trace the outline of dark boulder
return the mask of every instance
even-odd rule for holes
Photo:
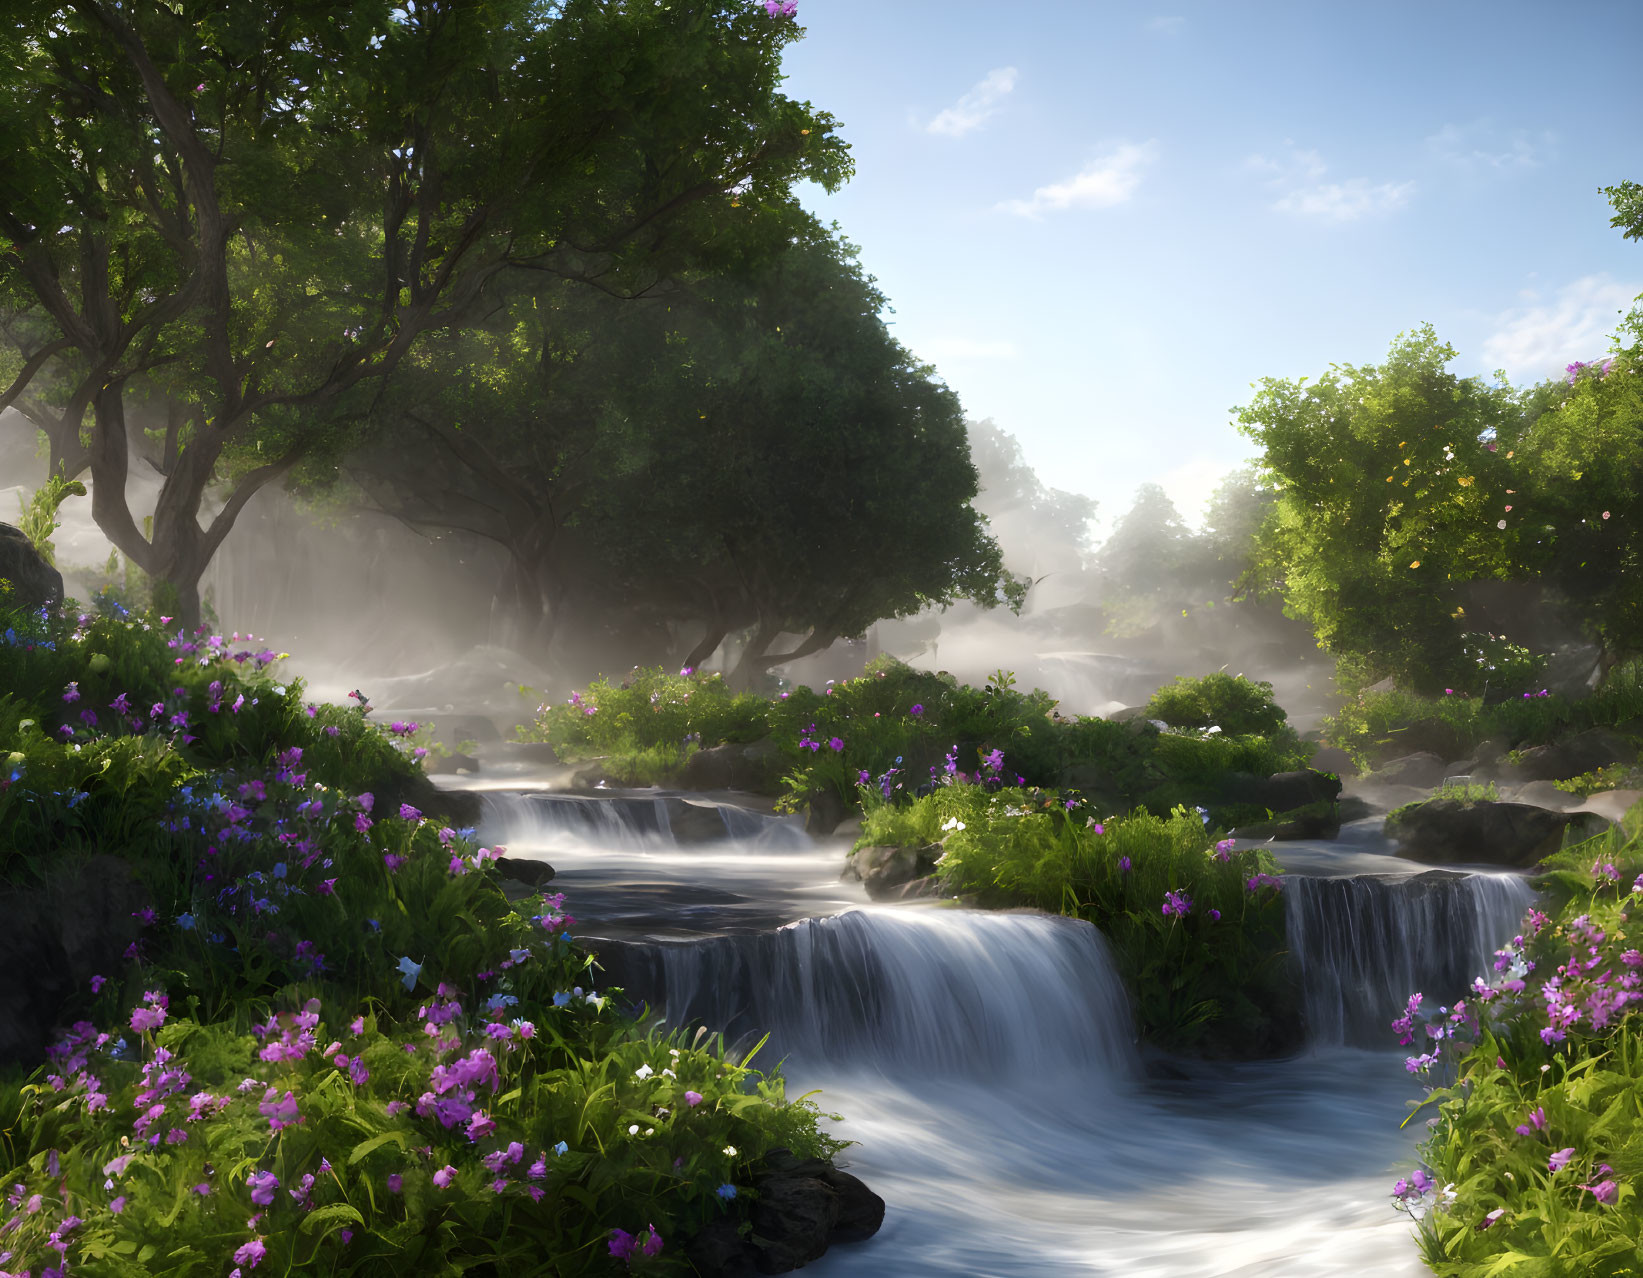
[[[717,806],[710,804],[694,803],[680,798],[670,798],[665,801],[670,831],[675,842],[682,845],[718,841],[728,837],[726,826]]]
[[[10,592],[0,591],[0,599],[8,606],[34,607],[59,604],[63,598],[63,581],[60,573],[43,558],[21,530],[9,524],[0,522],[0,578],[10,583]]]
[[[1338,836],[1341,823],[1341,813],[1338,805],[1328,802],[1318,802],[1302,808],[1278,814],[1269,820],[1243,824],[1228,832],[1233,837],[1249,840],[1274,840],[1283,841],[1298,840],[1333,839]]]
[[[124,965],[123,952],[140,934],[135,913],[146,904],[146,894],[123,859],[102,853],[54,865],[39,887],[13,889],[0,895],[0,1062],[31,1068],[41,1062],[66,1007],[76,994],[86,994],[92,975],[118,972]]]
[[[496,867],[503,876],[523,883],[533,888],[538,887],[552,880],[555,876],[555,869],[544,861],[526,857],[503,856],[496,861]]]
[[[1420,862],[1458,864],[1479,863],[1527,869],[1561,848],[1565,829],[1578,819],[1572,815],[1518,803],[1480,801],[1467,803],[1442,798],[1400,809],[1388,816],[1384,832],[1398,844],[1398,855]]]
[[[1321,802],[1332,803],[1341,792],[1342,784],[1339,778],[1309,769],[1262,776],[1246,773],[1231,773],[1221,780],[1216,788],[1215,801],[1223,805],[1237,804],[1264,807],[1275,813],[1287,812]]]
[[[681,775],[681,784],[686,788],[697,790],[729,790],[768,794],[779,791],[783,765],[781,754],[773,739],[767,737],[748,744],[729,743],[696,751],[686,762]]]
[[[1310,762],[1311,770],[1324,773],[1331,773],[1343,778],[1358,775],[1359,769],[1351,756],[1347,751],[1334,746],[1322,745],[1315,752]]]
[[[808,798],[805,816],[805,830],[814,837],[825,837],[832,834],[853,809],[830,785],[811,792]]]

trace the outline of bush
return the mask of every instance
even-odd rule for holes
[[[298,684],[276,685],[266,663],[215,640],[169,634],[154,620],[64,622],[50,615],[0,618],[0,687],[0,836],[8,841],[7,882],[36,864],[93,846],[124,856],[153,896],[124,966],[98,975],[62,1013],[74,1025],[27,1081],[0,1080],[5,1182],[19,1211],[0,1265],[36,1272],[64,1263],[88,1275],[217,1273],[269,1263],[271,1271],[500,1273],[549,1265],[562,1274],[609,1272],[612,1231],[657,1231],[668,1267],[681,1239],[717,1217],[746,1215],[734,1191],[773,1148],[826,1157],[839,1146],[820,1133],[812,1104],[785,1102],[780,1079],[726,1059],[719,1041],[648,1035],[593,989],[594,971],[557,893],[510,904],[497,881],[496,850],[392,795],[416,792],[415,724],[374,725],[361,708],[303,706]]]
[[[1636,1272],[1643,1219],[1635,1182],[1643,1168],[1643,1025],[1638,1016],[1639,952],[1626,933],[1643,896],[1643,809],[1634,809],[1624,826],[1558,854],[1540,881],[1543,908],[1529,911],[1522,935],[1499,951],[1492,983],[1480,977],[1469,1000],[1426,1016],[1433,1028],[1422,1031],[1422,1000],[1417,993],[1399,1025],[1403,1041],[1430,1047],[1410,1061],[1411,1070],[1448,1077],[1416,1110],[1429,1110],[1432,1133],[1421,1150],[1428,1168],[1394,1186],[1394,1204],[1418,1216],[1423,1254],[1437,1273],[1465,1278],[1511,1273],[1616,1275]]]
[[[1296,1022],[1295,994],[1285,962],[1284,914],[1275,865],[1265,851],[1235,851],[1229,841],[1214,845],[1197,814],[1180,808],[1163,819],[1143,812],[1101,819],[1085,805],[1033,790],[988,791],[979,785],[946,785],[907,808],[870,808],[860,843],[943,844],[938,870],[945,887],[1003,905],[1026,905],[1087,919],[1108,937],[1132,1000],[1140,1034],[1164,1047],[1224,1056],[1258,1056],[1294,1047],[1290,1029]]]
[[[1270,736],[1284,726],[1287,715],[1274,701],[1272,684],[1218,672],[1200,677],[1178,677],[1172,684],[1157,690],[1145,706],[1145,716],[1180,729],[1204,729],[1217,726],[1226,735]]]

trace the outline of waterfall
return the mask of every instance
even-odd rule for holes
[[[1409,877],[1367,875],[1337,878],[1286,876],[1288,941],[1301,969],[1304,1012],[1313,1044],[1389,1048],[1395,1041],[1389,1027],[1413,992],[1425,993],[1429,1002],[1445,1002],[1461,997],[1474,978],[1492,973],[1492,952],[1515,934],[1534,895],[1521,877],[1432,871]]]
[[[1037,914],[865,909],[822,919],[805,919],[776,930],[679,943],[599,945],[606,981],[658,1009],[672,1025],[702,1024],[734,1041],[769,1030],[771,1060],[789,1055],[809,1064],[867,1067],[892,1076],[964,1078],[992,1083],[1076,1071],[1088,1084],[1117,1078],[1133,1069],[1132,1025],[1125,995],[1102,936],[1086,922]]]
[[[483,837],[500,843],[547,847],[595,847],[610,850],[644,851],[731,840],[744,850],[771,851],[809,849],[815,846],[798,818],[762,813],[730,805],[688,800],[682,797],[621,794],[593,796],[537,792],[483,792]]]

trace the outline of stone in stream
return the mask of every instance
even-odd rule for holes
[[[496,860],[496,867],[504,877],[516,880],[534,888],[550,881],[555,877],[555,870],[546,862],[532,858],[504,856]]]
[[[0,578],[10,582],[11,592],[3,596],[9,606],[34,607],[59,604],[63,598],[63,584],[61,574],[44,559],[21,530],[9,524],[0,522]]]
[[[696,751],[686,762],[682,772],[681,783],[685,788],[696,790],[727,790],[760,793],[775,793],[779,791],[783,766],[779,749],[772,738],[766,737],[750,744],[729,743]]]
[[[1424,863],[1487,864],[1527,869],[1561,848],[1565,830],[1573,824],[1580,833],[1597,833],[1596,829],[1587,830],[1588,820],[1577,814],[1557,812],[1521,803],[1439,799],[1399,809],[1386,819],[1385,833],[1398,843],[1399,856]],[[1591,824],[1603,819],[1592,817]]]
[[[873,900],[906,899],[900,889],[907,885],[932,875],[942,851],[940,843],[917,848],[887,845],[870,845],[853,850],[847,857],[845,867],[840,876],[843,881],[859,881],[865,885],[868,896]]]
[[[801,1159],[786,1149],[771,1150],[753,1176],[754,1200],[751,1207],[749,1236],[743,1237],[731,1217],[718,1218],[685,1245],[686,1254],[704,1278],[746,1278],[747,1274],[784,1274],[820,1258],[830,1246],[862,1241],[872,1236],[881,1227],[886,1204],[861,1181],[823,1159]]]
[[[1364,779],[1383,785],[1408,785],[1429,790],[1440,785],[1447,774],[1448,766],[1443,757],[1436,753],[1427,751],[1406,755],[1389,761],[1378,767]]]

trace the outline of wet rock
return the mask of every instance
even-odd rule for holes
[[[8,605],[30,607],[61,603],[63,596],[62,575],[43,558],[21,530],[9,524],[0,522],[0,578],[11,582],[11,593],[5,597]]]
[[[831,787],[824,787],[810,793],[808,798],[805,821],[805,831],[815,837],[824,837],[832,834],[843,820],[851,813],[852,807]]]
[[[1637,750],[1627,739],[1607,729],[1597,728],[1583,732],[1557,743],[1529,748],[1518,753],[1516,771],[1525,781],[1562,780],[1617,763],[1629,764],[1637,760]]]
[[[1421,863],[1488,864],[1527,869],[1561,848],[1565,830],[1575,818],[1529,804],[1483,801],[1468,803],[1445,799],[1435,800],[1398,810],[1386,819],[1385,833],[1398,843],[1398,855]]]
[[[1430,790],[1440,785],[1447,774],[1447,765],[1443,757],[1430,751],[1423,751],[1391,760],[1376,769],[1364,779],[1385,785],[1408,785]]]
[[[682,845],[722,840],[727,837],[727,831],[717,807],[709,804],[699,804],[681,799],[669,799],[666,804],[670,829],[675,841]]]
[[[496,861],[496,867],[503,876],[523,883],[533,888],[539,887],[555,878],[555,869],[545,861],[524,857],[504,856]]]
[[[684,1246],[686,1254],[704,1278],[744,1278],[750,1274],[777,1274],[790,1272],[821,1257],[830,1246],[862,1241],[876,1233],[882,1224],[885,1205],[862,1181],[821,1159],[800,1159],[784,1148],[771,1151],[753,1178],[754,1198],[750,1213],[750,1228],[743,1233],[736,1218],[728,1215],[711,1222]]]
[[[139,924],[132,914],[146,905],[146,895],[125,861],[112,855],[98,854],[52,867],[40,887],[17,889],[0,894],[0,1062],[31,1068],[42,1061],[67,1001],[87,989],[91,975],[120,970],[123,951],[139,934]]]
[[[1243,804],[1267,808],[1274,813],[1285,813],[1317,803],[1332,803],[1341,792],[1342,784],[1339,779],[1311,769],[1306,769],[1263,777],[1246,773],[1231,773],[1217,784],[1214,801],[1222,805]]]
[[[948,894],[939,877],[933,874],[929,874],[908,881],[890,890],[877,899],[901,901],[938,899]]]
[[[854,850],[847,857],[841,880],[863,882],[870,898],[876,900],[889,899],[906,885],[932,875],[942,850],[938,843],[919,848],[885,845],[871,845]]]
[[[768,737],[746,744],[730,743],[699,750],[687,760],[681,775],[681,784],[686,788],[698,790],[733,790],[757,793],[776,793],[779,789],[783,766],[780,751],[772,738]]]
[[[1338,836],[1342,819],[1337,804],[1321,802],[1302,808],[1279,814],[1270,820],[1243,824],[1228,832],[1233,837],[1250,840],[1291,840],[1332,839]]]
[[[609,788],[620,788],[622,782],[606,770],[602,761],[595,761],[577,771],[572,775],[571,785],[573,789],[587,791]]]
[[[1332,773],[1341,778],[1356,776],[1359,770],[1351,755],[1338,747],[1325,745],[1319,747],[1310,761],[1311,770],[1324,773]]]

